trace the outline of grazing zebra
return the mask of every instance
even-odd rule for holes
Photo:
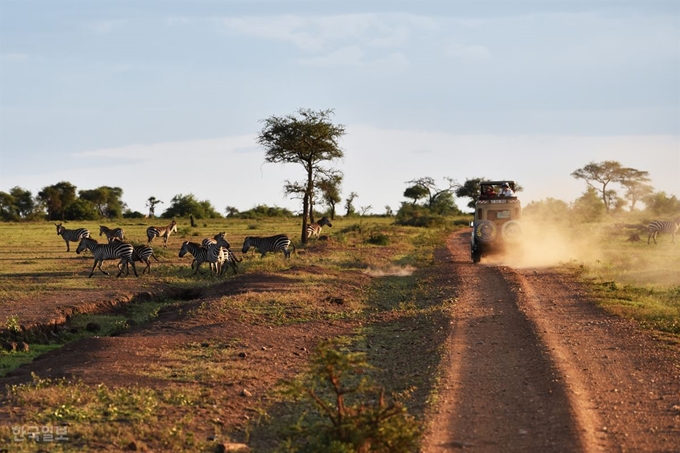
[[[133,246],[133,252],[132,257],[133,261],[138,261],[147,264],[142,273],[143,275],[148,270],[150,275],[150,271],[151,263],[150,258],[153,257],[157,261],[159,261],[153,252],[153,250],[150,246],[142,244]],[[129,271],[126,265],[126,274],[129,274]],[[123,264],[124,263],[119,263],[119,269]],[[120,239],[113,239],[117,241]]]
[[[170,224],[164,227],[157,227],[151,226],[147,228],[146,232],[149,245],[155,237],[162,237],[164,240],[164,247],[168,248],[167,247],[167,242],[169,237],[172,232],[177,232],[176,222],[174,219]]]
[[[332,227],[330,220],[324,216],[319,221],[312,223],[308,225],[306,231],[306,235],[307,239],[313,236],[318,239],[323,226],[327,226]]]
[[[210,263],[211,275],[215,272],[216,275],[219,275],[220,271],[219,263],[224,261],[224,253],[221,246],[217,244],[210,244],[207,248],[197,243],[186,241],[182,244],[179,254],[180,258],[189,253],[194,256],[194,262],[192,262],[192,268],[195,261],[196,267],[193,274],[199,272],[200,265],[204,262]]]
[[[90,237],[90,232],[85,228],[80,228],[72,230],[67,229],[61,224],[55,224],[56,228],[57,235],[61,235],[65,242],[67,247],[67,252],[70,251],[70,247],[69,242],[78,242],[84,237]]]
[[[238,272],[238,263],[242,261],[242,259],[237,258],[233,251],[231,250],[229,242],[226,240],[224,231],[214,236],[214,239],[207,238],[203,239],[202,244],[204,248],[211,244],[219,244],[222,248],[224,257],[222,262],[219,263],[220,267],[220,276],[225,274],[230,266],[236,275]]]
[[[115,239],[124,240],[124,230],[121,228],[117,228],[111,229],[106,226],[100,225],[100,237],[102,234],[106,235],[108,242],[110,242]]]
[[[119,270],[117,277],[120,277],[123,267],[131,263],[135,276],[138,276],[133,259],[133,245],[124,242],[116,241],[105,244],[100,244],[95,240],[88,237],[83,237],[80,242],[75,253],[80,254],[83,250],[88,249],[91,251],[94,257],[94,263],[90,274],[88,278],[92,277],[96,266],[104,274],[109,275],[109,273],[103,270],[101,267],[104,260],[121,259],[118,266]]]
[[[246,253],[251,247],[255,247],[261,253],[261,257],[265,256],[267,252],[272,252],[283,251],[285,258],[290,258],[290,252],[288,249],[289,245],[293,247],[293,251],[295,251],[295,246],[287,236],[283,234],[267,237],[259,237],[249,236],[245,238],[242,253]]]
[[[676,233],[680,226],[680,216],[674,220],[668,221],[652,221],[648,226],[648,244],[650,244],[650,239],[653,239],[655,244],[657,244],[656,238],[659,233],[670,233],[672,238],[671,242],[675,244],[675,239]]]

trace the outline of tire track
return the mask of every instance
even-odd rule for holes
[[[443,452],[458,448],[473,451],[525,452],[534,451],[572,452],[584,450],[578,427],[571,413],[571,406],[550,357],[543,350],[532,323],[519,308],[518,287],[506,279],[502,268],[471,264],[467,237],[455,236],[449,246],[453,262],[452,268],[458,283],[456,290],[457,299],[452,330],[449,341],[448,376],[444,385],[448,387],[443,405],[433,424],[433,437],[429,437],[424,452]]]
[[[515,269],[492,265],[473,265],[469,258],[469,235],[462,233],[450,237],[442,271],[452,277],[456,302],[443,364],[437,403],[423,443],[423,452],[475,451],[494,452],[680,452],[680,354],[677,347],[665,346],[631,322],[607,315],[589,300],[583,287],[568,276],[553,270]]]

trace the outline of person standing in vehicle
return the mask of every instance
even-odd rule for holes
[[[514,196],[514,192],[513,191],[510,187],[508,183],[503,183],[501,187],[500,197],[501,196],[507,196],[511,197]]]

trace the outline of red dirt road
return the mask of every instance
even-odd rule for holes
[[[472,265],[467,233],[451,236],[448,245],[448,268],[457,298],[444,367],[446,375],[439,391],[440,402],[433,414],[423,451],[429,453],[455,451],[516,452],[680,452],[680,355],[678,345],[667,344],[638,329],[629,321],[611,317],[594,305],[580,285],[568,276],[548,269],[517,269],[491,264]]]

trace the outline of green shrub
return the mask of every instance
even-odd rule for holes
[[[389,236],[379,231],[372,231],[369,236],[367,240],[368,244],[379,245],[384,246],[389,245],[390,240]]]
[[[364,452],[395,453],[415,451],[420,437],[420,430],[417,423],[400,402],[393,400],[388,402],[382,388],[373,383],[367,372],[373,369],[362,352],[351,352],[346,349],[346,343],[336,340],[323,343],[312,356],[308,372],[296,380],[284,382],[284,394],[303,404],[303,415],[294,425],[289,427],[284,434],[286,438],[279,450],[290,452],[332,452],[343,453]]]

